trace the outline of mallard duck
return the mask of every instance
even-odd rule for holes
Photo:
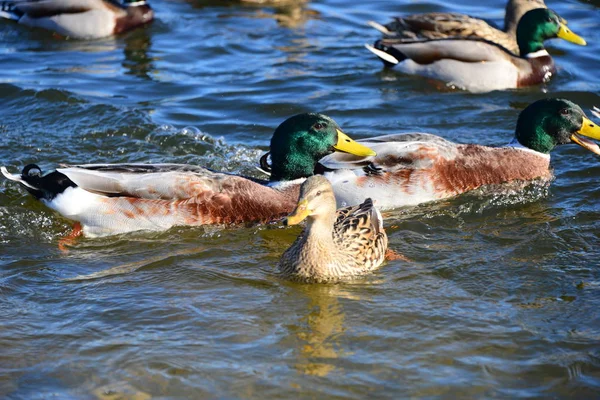
[[[362,158],[339,154],[328,155],[319,161],[334,189],[339,206],[358,204],[367,196],[372,198],[380,209],[390,209],[424,203],[456,196],[483,186],[551,179],[550,152],[558,145],[575,143],[600,156],[600,146],[582,136],[600,140],[600,127],[588,119],[580,107],[570,101],[562,99],[544,99],[533,103],[524,109],[518,117],[514,138],[509,145],[502,147],[491,147],[473,144],[457,144],[431,134],[415,133],[375,137],[359,142],[375,151],[378,155]]]
[[[18,1],[7,1],[0,3],[0,17],[14,20],[21,24],[32,27],[43,28],[57,33],[63,36],[76,39],[92,39],[105,37],[124,32],[145,24],[153,20],[154,14],[149,4],[144,0],[124,0],[120,2],[116,0],[44,0]]]
[[[320,114],[300,114],[286,120],[275,131],[271,145],[271,152],[286,165],[276,170],[274,176],[284,179],[271,179],[271,183],[251,178],[216,172],[198,166],[171,164],[98,164],[66,166],[44,175],[37,165],[27,165],[19,175],[9,173],[4,166],[0,170],[6,178],[20,183],[30,193],[43,203],[63,216],[79,223],[78,227],[85,236],[92,237],[142,230],[165,230],[178,225],[235,224],[254,222],[265,223],[282,218],[294,208],[302,179],[314,174],[315,167],[319,159],[335,151],[345,151],[361,157],[375,154],[372,150],[350,139],[331,118]]]
[[[520,50],[516,40],[517,23],[527,11],[538,8],[547,8],[543,0],[509,0],[506,7],[504,31],[490,25],[484,20],[457,13],[448,13],[440,12],[417,14],[404,17],[397,17],[385,26],[369,20],[370,25],[389,37],[413,40],[419,39],[468,38],[486,40],[497,44],[518,55]]]
[[[409,42],[396,39],[380,39],[372,46],[365,46],[380,58],[386,66],[397,66],[403,72],[438,79],[456,87],[475,92],[508,89],[533,85],[548,81],[556,71],[553,60],[543,46],[544,40],[558,37],[579,45],[586,45],[585,40],[570,31],[555,12],[548,9],[534,9],[526,13],[519,22],[517,36],[521,56],[517,56],[499,45],[484,41],[465,38],[453,39],[426,40]]]
[[[358,206],[346,207],[336,211],[336,200],[332,186],[325,177],[317,175],[310,177],[302,184],[297,206],[285,221],[286,225],[295,225],[307,218],[307,223],[305,229],[293,244],[284,252],[278,265],[279,270],[285,277],[307,282],[328,282],[367,274],[378,267],[384,261],[388,240],[383,227],[381,214],[373,205],[372,199],[368,198]]]

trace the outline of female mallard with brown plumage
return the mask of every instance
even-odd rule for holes
[[[19,23],[27,26],[46,29],[66,37],[76,39],[95,39],[118,34],[153,21],[154,14],[152,9],[146,0],[13,0],[0,3],[0,17],[17,21]]]
[[[523,87],[546,82],[556,71],[553,60],[544,47],[545,40],[557,37],[579,45],[586,45],[585,40],[570,31],[554,11],[539,8],[527,12],[518,23],[517,38],[521,56],[517,56],[501,46],[490,42],[465,38],[458,38],[411,41],[391,38],[381,39],[375,42],[374,46],[365,46],[380,58],[386,66],[394,66],[404,73],[424,76],[440,80],[452,86],[474,92],[480,92]]]
[[[295,225],[307,218],[306,227],[294,243],[282,255],[278,267],[281,273],[288,278],[305,282],[329,282],[364,275],[379,267],[384,260],[387,248],[388,239],[383,228],[381,215],[374,206],[370,198],[357,206],[347,207],[336,211],[336,201],[333,188],[326,178],[317,175],[310,177],[302,184],[296,209],[286,218],[286,225]]]
[[[402,17],[398,17],[384,26],[370,20],[369,24],[388,37],[412,40],[419,39],[468,38],[475,39],[481,39],[498,44],[515,54],[519,55],[519,47],[516,40],[517,26],[522,16],[534,8],[547,8],[543,0],[509,0],[506,7],[504,31],[490,25],[484,20],[458,13],[450,13],[438,12],[418,14]]]

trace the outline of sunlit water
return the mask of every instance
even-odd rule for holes
[[[387,262],[377,273],[352,283],[335,285],[299,285],[280,280],[274,266],[301,228],[177,228],[170,231],[81,240],[63,254],[57,241],[71,230],[70,223],[45,208],[13,184],[0,179],[0,397],[32,399],[64,398],[281,398],[468,397],[505,398],[560,397],[594,398],[600,394],[600,219],[599,196],[600,159],[576,146],[565,146],[552,153],[556,179],[549,188],[533,186],[518,194],[475,193],[444,202],[386,214],[390,247],[411,260]],[[554,40],[549,45],[560,72],[547,86],[477,95],[445,88],[434,81],[382,70],[381,64],[361,46],[379,36],[364,21],[386,22],[393,14],[451,10],[444,2],[322,0],[285,8],[249,6],[218,1],[153,1],[157,19],[152,25],[117,38],[90,42],[68,41],[0,20],[0,163],[15,171],[31,161],[48,170],[59,163],[142,162],[177,162],[260,176],[255,167],[275,127],[287,117],[305,111],[325,111],[355,138],[407,131],[428,131],[456,141],[499,145],[510,141],[519,110],[545,95],[567,97],[587,109],[600,104],[598,2],[547,1],[589,43],[585,48]],[[470,0],[455,9],[502,22],[504,2]]]

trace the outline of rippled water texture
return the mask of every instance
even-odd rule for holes
[[[397,211],[385,216],[391,247],[412,260],[387,262],[377,273],[353,283],[334,285],[298,285],[278,279],[275,268],[279,256],[299,232],[299,228],[264,227],[228,229],[212,227],[81,240],[66,253],[57,250],[58,239],[71,230],[69,222],[49,211],[15,185],[0,179],[0,397],[31,399],[270,398],[460,397],[499,398],[563,397],[594,398],[600,394],[600,346],[599,195],[600,159],[576,146],[564,146],[552,153],[556,178],[549,189],[532,187],[525,192],[502,195],[476,193],[441,203]],[[69,41],[0,20],[0,163],[13,171],[32,161],[48,170],[61,162],[185,162],[258,176],[255,166],[275,127],[289,116],[304,111],[323,111],[335,118],[348,133],[357,138],[406,131],[427,131],[455,141],[500,145],[510,141],[518,112],[529,103],[546,96],[568,97],[587,109],[600,103],[598,1],[547,1],[590,44],[583,48],[555,40],[548,44],[560,73],[544,87],[476,95],[441,87],[437,82],[385,70],[362,46],[379,36],[364,23],[371,19],[385,23],[393,14],[452,10],[447,2],[325,0],[278,7],[211,1],[152,0],[158,19],[150,26],[116,38],[89,42]],[[453,9],[502,22],[504,1],[466,1]]]

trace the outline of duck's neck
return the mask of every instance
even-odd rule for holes
[[[336,217],[335,212],[330,215],[317,218],[311,218],[307,219],[307,225],[305,229],[305,233],[304,242],[301,251],[303,260],[311,260],[314,265],[310,266],[315,270],[310,272],[315,275],[329,275],[325,270],[335,258],[336,250],[336,245],[333,239],[333,229]]]
[[[529,58],[536,56],[549,56],[544,46],[542,41],[534,40],[536,39],[528,39],[518,40],[518,43],[521,56]]]
[[[519,143],[526,147],[539,153],[548,154],[553,150],[556,144],[552,137],[544,132],[541,121],[534,119],[533,120],[523,119],[523,121],[519,121],[521,126],[518,126],[516,131],[515,136]]]
[[[286,152],[280,152],[272,148],[271,153],[271,158],[272,162],[271,169],[271,176],[270,181],[287,181],[302,178],[306,178],[314,175],[314,172],[317,161],[320,157],[317,158],[298,148],[297,143],[290,143]]]
[[[287,162],[282,162],[277,164],[273,164],[271,168],[270,182],[285,181],[290,181],[301,178],[306,178],[314,175],[314,165],[292,159]]]
[[[336,217],[335,211],[327,215],[314,218],[309,217],[307,220],[307,227],[306,225],[307,234],[306,241],[314,245],[325,248],[330,248],[334,247],[333,234],[333,229]]]

